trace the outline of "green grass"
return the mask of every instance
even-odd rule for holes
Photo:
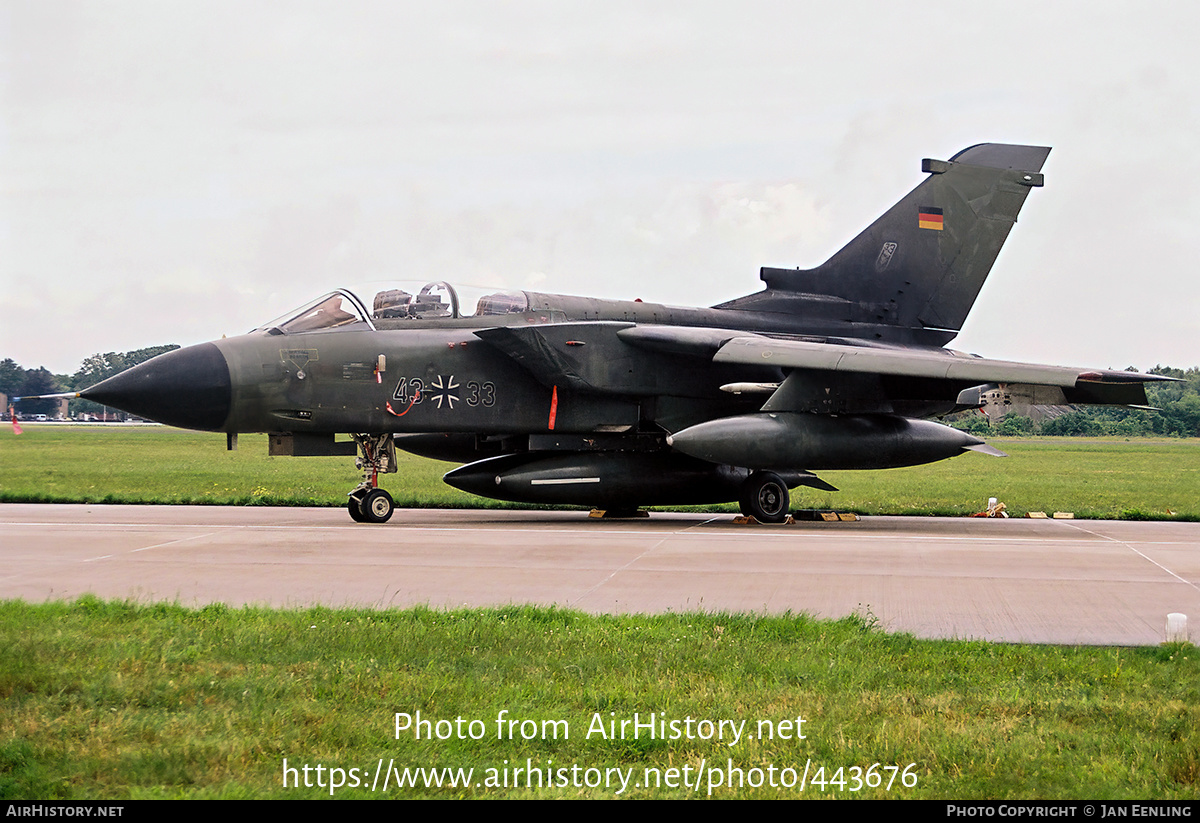
[[[525,764],[629,769],[718,767],[824,769],[824,788],[715,788],[715,797],[1200,798],[1200,658],[1192,645],[1137,649],[1007,646],[973,642],[925,641],[875,631],[869,615],[824,623],[801,616],[683,615],[600,617],[553,609],[359,611],[318,609],[287,611],[133,604],[84,598],[72,604],[0,603],[0,798],[321,797],[328,788],[283,788],[283,763],[373,771],[380,759],[400,767],[472,768],[481,781],[487,770]],[[749,737],[730,747],[725,741],[586,738],[592,719],[631,719],[634,712],[684,719],[745,721]],[[613,797],[612,787],[487,788],[341,789],[338,797]],[[395,714],[419,712],[427,719],[482,721],[482,739],[416,740],[411,732],[395,733]],[[514,720],[567,720],[569,738],[497,739],[495,721],[501,710]],[[877,764],[908,769],[916,785],[850,791],[850,767]],[[804,717],[805,739],[757,739],[758,720],[777,722]],[[688,789],[627,790],[631,797],[693,797]],[[847,786],[830,784],[840,767]]]
[[[835,494],[804,488],[793,491],[793,508],[830,508],[867,514],[962,515],[982,510],[990,496],[999,498],[1017,517],[1029,511],[1070,511],[1083,518],[1200,519],[1200,441],[1192,439],[1045,438],[991,441],[1011,456],[1003,460],[974,453],[914,468],[858,472],[832,471],[819,474],[841,490]],[[267,456],[266,435],[241,435],[238,451],[224,451],[224,436],[157,427],[41,426],[30,424],[19,438],[0,430],[0,502],[142,503],[339,506],[359,478],[350,458],[292,458]],[[381,479],[400,507],[485,507],[532,508],[528,505],[501,503],[459,492],[440,481],[452,465],[400,453],[400,472]]]

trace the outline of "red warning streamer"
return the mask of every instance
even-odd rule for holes
[[[413,398],[403,412],[397,413],[388,401],[386,404],[386,410],[391,414],[398,417],[402,417],[410,411],[413,406],[420,398],[420,392],[414,392]]]
[[[551,403],[549,412],[548,429],[554,431],[557,412],[558,399],[557,398],[557,386],[553,386]]]

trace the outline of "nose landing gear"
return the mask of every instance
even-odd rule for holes
[[[397,471],[394,441],[391,434],[351,434],[361,454],[356,459],[356,467],[364,471],[364,480],[348,496],[347,509],[352,520],[361,523],[386,523],[394,512],[394,501],[387,491],[378,487],[378,474]]]

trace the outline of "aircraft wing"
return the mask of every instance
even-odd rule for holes
[[[967,384],[1001,384],[1057,387],[1062,390],[1065,402],[1142,406],[1147,404],[1143,383],[1172,379],[1167,377],[1133,372],[1053,366],[989,359],[947,350],[908,350],[777,339],[759,336],[741,336],[726,341],[713,356],[713,362],[767,365],[788,369],[800,369],[943,380]]]
[[[1047,390],[1029,393],[1045,404],[1096,404],[1146,406],[1145,382],[1168,381],[1173,378],[1143,373],[1034,364],[984,358],[944,349],[910,349],[891,346],[863,346],[844,343],[781,338],[752,333],[717,329],[641,325],[619,331],[618,337],[636,346],[682,354],[710,357],[715,364],[752,365],[858,375],[884,376],[903,379],[944,381],[956,391],[989,384],[1004,384],[1010,386],[1051,387]],[[972,405],[970,399],[963,397],[963,405]]]

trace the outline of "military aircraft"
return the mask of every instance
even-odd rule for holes
[[[1166,378],[1144,374],[990,360],[945,349],[961,328],[1030,190],[1042,186],[1047,147],[980,143],[945,161],[923,160],[924,181],[826,262],[813,270],[761,268],[765,289],[706,309],[518,291],[486,295],[469,311],[446,281],[377,293],[370,307],[349,291],[337,290],[246,334],[168,352],[85,390],[79,396],[173,426],[225,433],[232,449],[240,432],[268,432],[272,455],[356,455],[364,480],[349,494],[348,512],[356,522],[381,523],[390,519],[394,503],[377,478],[396,469],[396,449],[463,464],[443,478],[453,487],[508,501],[584,505],[627,516],[642,506],[739,501],[743,512],[765,522],[780,522],[789,514],[789,489],[804,486],[836,490],[812,472],[827,469],[880,469],[933,462],[971,450],[1000,455],[979,439],[928,418],[981,407],[988,392],[1002,390],[1041,404],[1147,404],[1143,383]]]

